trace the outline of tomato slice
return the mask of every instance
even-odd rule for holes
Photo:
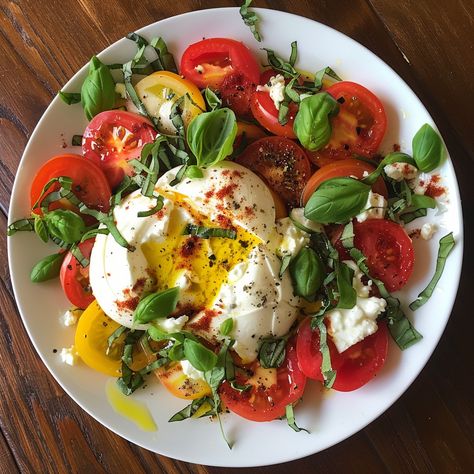
[[[366,262],[371,276],[382,281],[389,292],[398,291],[406,284],[413,271],[415,256],[412,241],[402,226],[392,221],[384,219],[369,219],[364,222],[353,222],[354,234],[354,246],[360,250],[366,257]],[[342,228],[332,237],[341,259],[351,259],[339,239],[342,232]]]
[[[311,173],[311,167],[308,159],[303,149],[290,139],[272,136],[273,137],[266,137],[256,141],[248,146],[236,161],[260,175],[268,184],[271,189],[281,196],[285,203],[291,207],[295,207],[299,206],[302,192]]]
[[[332,178],[350,176],[358,179],[362,179],[365,173],[370,174],[375,168],[371,165],[363,161],[354,159],[346,159],[334,162],[327,165],[323,166],[313,174],[306,184],[303,194],[303,202],[305,205],[313,193],[319,186],[323,182]],[[387,198],[388,194],[387,188],[382,177],[379,177],[372,187],[373,192],[380,194]]]
[[[229,410],[244,418],[254,421],[270,421],[283,416],[287,405],[297,402],[303,394],[306,382],[306,377],[299,369],[294,339],[288,342],[285,359],[282,365],[277,369],[263,369],[258,362],[254,363],[251,371],[252,375],[241,372],[236,374],[236,380],[239,385],[251,384],[251,388],[240,392],[231,387],[230,383],[226,381],[220,386],[220,394],[223,401]]]
[[[238,117],[250,119],[252,118],[251,106],[250,106],[252,95],[256,88],[256,84],[248,80],[245,75],[237,71],[226,76],[220,88],[223,105],[232,109]]]
[[[387,126],[387,120],[383,105],[379,99],[370,91],[359,84],[347,81],[339,81],[326,89],[340,104],[339,114],[332,119],[332,135],[328,144],[320,150],[310,153],[310,158],[313,163],[322,166],[332,161],[357,155],[371,157],[375,155],[383,139]]]
[[[296,347],[299,367],[307,377],[315,380],[324,381],[324,379],[321,371],[322,357],[320,350],[320,334],[318,329],[311,330],[309,317],[303,320],[298,329]],[[330,351],[331,365],[333,370],[337,370],[342,363],[342,359],[330,337],[327,337],[327,343]]]
[[[77,197],[89,207],[108,212],[110,205],[111,189],[104,174],[100,168],[93,163],[87,162],[79,155],[71,154],[65,154],[54,157],[45,163],[40,169],[33,180],[30,192],[30,201],[32,206],[36,203],[40,196],[44,186],[53,178],[62,176],[66,176],[72,179],[73,185],[72,190]],[[49,210],[60,208],[72,209],[72,205],[68,202],[64,201],[56,201],[49,206]],[[60,185],[54,185],[44,194],[46,195],[58,189]]]
[[[180,71],[182,75],[202,89],[208,86],[219,90],[226,76],[234,72],[239,72],[248,79],[250,83],[257,84],[259,79],[259,65],[248,48],[242,43],[233,39],[223,38],[209,38],[190,45],[184,52],[181,60]]]
[[[160,381],[168,391],[178,398],[188,399],[192,400],[211,395],[211,390],[208,384],[204,380],[188,378],[183,371],[180,362],[173,362],[155,370],[156,375]]]
[[[96,301],[93,301],[80,316],[77,326],[75,336],[75,347],[77,352],[85,364],[95,370],[110,376],[119,377],[121,374],[121,359],[125,337],[124,333],[119,337],[107,353],[108,341],[108,337],[121,326],[105,314]],[[133,363],[131,368],[134,370],[139,370],[147,365],[147,358],[137,345],[133,352]]]
[[[187,127],[194,117],[205,111],[206,106],[203,98],[198,88],[191,81],[184,79],[178,75],[168,71],[159,71],[149,75],[137,83],[135,88],[139,96],[150,115],[157,118],[159,131],[163,133],[172,134],[176,134],[176,130],[169,117],[173,106],[181,97],[186,96],[181,104],[182,116],[185,128]]]
[[[339,355],[342,360],[339,364],[335,381],[332,387],[335,390],[345,392],[356,390],[364,385],[374,378],[384,365],[387,356],[389,339],[387,327],[385,323],[379,321],[377,332],[365,338],[361,341],[350,347],[345,351]]]
[[[86,308],[95,298],[92,293],[89,280],[89,266],[83,267],[72,253],[69,251],[63,261],[60,272],[60,279],[63,290],[66,296],[72,304],[82,309]],[[95,239],[91,238],[79,244],[79,249],[84,257],[89,259]]]
[[[122,180],[125,174],[131,175],[133,171],[127,161],[139,157],[144,144],[154,141],[156,133],[150,121],[145,118],[131,112],[114,110],[102,112],[95,116],[86,128],[83,137],[82,148],[84,157],[101,167],[111,187],[116,187]]]

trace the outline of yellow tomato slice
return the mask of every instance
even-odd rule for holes
[[[91,368],[107,375],[117,377],[121,377],[121,359],[125,336],[121,335],[114,343],[107,354],[108,343],[107,339],[120,325],[111,319],[105,314],[96,301],[94,301],[88,306],[79,319],[75,335],[75,347],[77,352],[83,361]],[[147,362],[147,357],[140,351],[138,350],[133,352],[133,359],[132,370],[137,370],[146,366]]]
[[[206,396],[211,395],[211,390],[208,384],[204,380],[188,378],[184,373],[179,362],[176,362],[159,368],[154,371],[160,381],[168,391],[169,391],[175,396],[179,398],[191,400],[197,399]]]
[[[137,83],[135,88],[140,98],[150,115],[158,118],[158,127],[161,132],[166,133],[175,133],[175,129],[169,117],[173,106],[179,98],[187,95],[184,100],[181,108],[183,121],[186,128],[194,117],[206,110],[205,102],[199,90],[196,85],[174,73],[167,71],[159,71],[149,75]]]

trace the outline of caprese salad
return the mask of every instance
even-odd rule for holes
[[[221,414],[226,409],[252,421],[268,421],[284,417],[297,432],[293,408],[304,393],[308,377],[338,391],[354,391],[369,382],[384,366],[390,335],[403,351],[422,337],[403,312],[395,293],[407,284],[416,261],[411,238],[404,226],[437,206],[437,199],[446,191],[435,172],[446,154],[438,133],[427,123],[414,135],[412,156],[395,149],[383,156],[379,148],[389,125],[381,100],[362,85],[343,80],[329,67],[309,75],[296,69],[297,43],[292,43],[289,60],[266,48],[267,64],[262,68],[246,45],[231,38],[205,38],[185,48],[178,68],[162,37],[148,40],[134,33],[127,37],[138,45],[135,57],[125,64],[106,65],[93,56],[80,93],[59,92],[67,104],[81,103],[89,123],[81,135],[72,137],[79,152],[53,157],[39,169],[30,187],[31,215],[9,225],[9,232],[34,231],[44,242],[53,241],[61,249],[34,265],[30,280],[39,282],[58,277],[72,308],[64,314],[66,325],[77,324],[74,346],[61,350],[63,360],[72,365],[77,358],[95,370],[116,377],[122,392],[130,396],[152,372],[173,395],[189,401],[170,421]],[[454,243],[452,233],[441,238],[436,270],[430,284],[409,307],[414,310],[429,299]],[[418,233],[428,239],[437,231],[435,224],[424,224]],[[244,7],[243,16],[256,35],[255,17]]]

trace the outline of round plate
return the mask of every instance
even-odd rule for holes
[[[462,256],[462,219],[458,186],[449,157],[439,172],[449,192],[445,202],[446,212],[429,214],[427,220],[438,224],[440,230],[431,241],[415,240],[416,264],[409,286],[399,295],[405,309],[430,279],[434,269],[439,237],[453,230],[457,244],[447,263],[445,271],[431,299],[414,314],[408,309],[407,313],[424,337],[421,342],[403,352],[391,343],[387,364],[376,379],[361,389],[351,393],[324,392],[317,383],[310,383],[303,400],[295,410],[298,425],[309,430],[311,434],[291,430],[284,421],[257,423],[244,420],[232,414],[222,416],[224,430],[235,445],[231,451],[222,438],[217,422],[205,419],[168,423],[170,417],[187,403],[169,395],[151,377],[146,390],[139,390],[134,396],[147,404],[158,426],[158,431],[151,433],[142,431],[129,421],[116,414],[106,399],[106,377],[81,364],[71,367],[63,364],[53,350],[73,344],[74,328],[63,328],[58,319],[68,306],[57,281],[33,285],[29,279],[30,269],[40,258],[54,251],[53,246],[45,245],[31,233],[20,233],[9,239],[9,256],[13,285],[22,318],[33,343],[47,367],[66,392],[85,410],[101,423],[121,436],[145,448],[176,459],[207,465],[244,467],[280,463],[309,455],[329,447],[354,434],[381,414],[405,391],[422,369],[436,346],[450,315],[458,286]],[[256,42],[235,8],[198,11],[166,19],[141,29],[139,33],[148,38],[162,36],[178,60],[186,46],[205,37],[229,37],[244,41],[265,64],[263,46],[273,49],[283,57],[289,57],[291,41],[298,41],[298,67],[313,72],[329,65],[343,78],[363,84],[375,93],[385,105],[389,123],[388,133],[382,148],[388,152],[396,142],[403,150],[410,153],[412,137],[423,123],[434,123],[417,97],[393,70],[368,50],[348,37],[322,24],[297,16],[270,10],[256,9],[261,19],[260,30],[264,39],[263,45]],[[10,207],[10,221],[29,215],[28,190],[37,169],[53,155],[65,152],[77,152],[77,148],[64,149],[62,144],[74,134],[81,134],[87,122],[79,105],[68,106],[56,97],[43,116],[32,135],[18,169]],[[135,54],[135,44],[123,38],[98,55],[104,63],[126,62]],[[85,65],[63,89],[77,92],[86,74]]]

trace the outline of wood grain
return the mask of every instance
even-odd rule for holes
[[[37,356],[22,325],[14,301],[6,261],[6,218],[13,181],[23,149],[39,118],[57,91],[90,57],[128,32],[165,17],[202,8],[240,5],[239,1],[218,1],[110,0],[106,2],[98,0],[0,0],[0,210],[0,258],[4,264],[0,269],[0,388],[3,398],[0,408],[0,472],[102,472],[225,473],[228,469],[203,467],[172,460],[134,446],[106,429],[81,410],[59,387]],[[363,0],[277,1],[254,1],[257,6],[287,11],[318,20],[347,34],[372,50],[397,71],[423,101],[439,126],[449,148],[460,182],[465,212],[466,242],[474,229],[472,210],[474,192],[470,180],[473,172],[474,146],[471,111],[474,97],[474,1],[452,0],[443,3],[432,0]],[[471,306],[473,251],[467,246],[463,276],[456,304],[445,334],[428,365],[406,394],[376,421],[362,431],[336,446],[316,455],[290,463],[255,469],[234,469],[235,472],[285,473],[292,469],[302,473],[381,472],[474,472],[474,401]]]

